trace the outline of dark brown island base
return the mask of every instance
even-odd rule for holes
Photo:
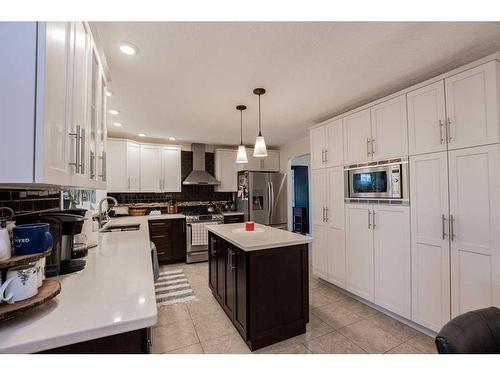
[[[258,225],[255,233],[246,233],[241,230],[241,223],[209,227],[209,285],[213,294],[248,346],[252,351],[304,333],[309,319],[308,244],[313,238],[269,227]]]

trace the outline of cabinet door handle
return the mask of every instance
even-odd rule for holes
[[[453,215],[450,215],[450,237],[453,242],[455,238],[454,225],[455,220],[453,216]]]
[[[368,229],[371,229],[371,210],[366,211],[368,212]]]
[[[90,179],[94,179],[95,177],[95,154],[91,149],[90,151]]]
[[[375,217],[376,213],[373,209],[372,214],[372,229],[375,230],[376,226],[375,221]]]
[[[81,152],[80,159],[80,173],[85,174],[86,163],[85,152],[86,137],[85,128],[81,128],[80,131],[80,154]]]
[[[325,163],[328,163],[328,149],[326,149],[324,150],[325,158]]]
[[[449,144],[452,140],[453,139],[451,133],[451,126],[452,122],[450,118],[451,117],[447,117],[446,121],[447,127],[447,134],[448,142]]]
[[[371,149],[371,156],[373,156],[375,152],[374,143],[375,145],[375,140],[372,136],[370,141]]]
[[[75,166],[75,173],[79,173],[80,171],[80,159],[79,159],[81,155],[80,150],[80,135],[81,135],[80,131],[80,127],[78,124],[74,133],[69,133],[69,137],[70,136],[75,138],[75,161],[67,164],[74,166]]]
[[[439,120],[439,125],[440,139],[440,143],[442,144],[444,143],[443,130],[444,123],[443,122],[440,118]]]
[[[130,177],[128,177],[128,190],[130,190]]]
[[[329,211],[328,207],[325,207],[325,222],[328,222],[329,219],[328,214],[328,209]]]
[[[368,137],[366,140],[367,156],[370,156],[370,140]]]
[[[442,238],[443,240],[446,238],[445,225],[446,221],[446,217],[443,213],[442,215]]]
[[[102,177],[102,181],[105,182],[107,181],[107,160],[106,153],[104,150],[102,153],[102,165],[103,173],[101,177]]]
[[[322,210],[322,221],[325,222],[325,208],[323,205]]]

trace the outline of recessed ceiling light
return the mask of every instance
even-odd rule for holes
[[[138,48],[134,45],[128,42],[121,42],[120,47],[119,47],[121,52],[127,55],[133,55],[137,54],[138,50]]]
[[[110,111],[109,109],[109,113],[113,115],[118,115],[120,112],[117,110],[111,109]]]
[[[114,122],[113,125],[117,127],[121,127],[124,125],[120,122]]]
[[[168,139],[171,141],[175,141],[177,139],[174,137],[169,137]]]
[[[109,90],[108,89],[106,93],[107,97],[111,97],[113,94],[113,92]]]
[[[146,137],[146,134],[142,133],[139,133],[138,136],[141,137]]]

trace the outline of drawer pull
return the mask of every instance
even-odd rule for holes
[[[166,224],[165,222],[162,222],[158,223],[151,223],[152,226],[165,226]]]
[[[157,252],[157,255],[167,254],[165,252]]]
[[[156,235],[152,236],[152,238],[163,238],[166,236],[164,235]]]

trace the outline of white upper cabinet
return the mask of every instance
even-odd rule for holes
[[[127,171],[128,158],[127,151],[127,141],[118,139],[108,139],[108,146],[109,152],[107,156],[107,163],[109,167],[108,183],[107,190],[110,192],[124,192],[129,190],[129,183]]]
[[[337,119],[315,128],[311,129],[310,134],[311,164],[311,169],[317,169],[343,165],[343,161],[344,157],[343,152],[343,138],[342,119]]]
[[[445,79],[445,83],[448,135],[448,149],[454,149],[489,144],[498,142],[499,119],[498,112],[499,101],[498,96],[499,80],[498,76],[499,62],[493,61],[455,75]]]
[[[178,146],[163,146],[161,152],[161,166],[162,172],[161,179],[161,191],[168,192],[180,192],[182,188],[181,183],[181,148]]]
[[[214,157],[215,157],[215,178],[221,182],[220,186],[215,186],[215,191],[224,192],[237,192],[237,172],[238,172],[236,160],[237,152],[236,150],[220,149],[216,149]]]
[[[447,151],[433,153],[410,157],[410,190],[411,212],[411,242],[412,264],[412,320],[421,325],[437,332],[450,320],[450,277],[449,230],[448,219],[449,215],[448,196],[448,180]]]
[[[34,182],[43,183],[67,185],[71,183],[69,172],[72,172],[68,163],[77,163],[81,166],[81,156],[83,151],[80,149],[72,155],[73,159],[68,158],[67,148],[72,130],[70,123],[71,103],[70,96],[71,92],[72,72],[70,66],[72,59],[71,22],[49,22],[45,24],[39,24],[39,60],[37,74],[40,85],[37,89],[37,101],[36,105],[41,115],[36,120],[36,133],[43,135],[35,140],[35,178]]]
[[[342,119],[343,123],[344,153],[344,164],[350,164],[363,163],[371,159],[371,150],[370,146],[371,138],[371,130],[370,109],[366,109],[347,116]]]
[[[127,166],[126,164],[127,178],[126,185],[128,191],[140,191],[140,146],[138,143],[131,141],[127,141],[126,160]],[[108,174],[112,174],[112,169],[113,168],[109,167]],[[108,186],[110,183],[112,179],[108,178]],[[123,169],[123,165],[121,168]],[[109,147],[109,140],[108,145]],[[111,150],[108,151],[111,152]]]
[[[343,132],[342,119],[337,119],[325,125],[326,137],[326,145],[325,154],[326,166],[329,167],[342,166],[344,158],[343,151]]]
[[[120,139],[108,139],[107,146],[109,151],[107,155],[107,164],[109,167],[107,191],[114,192],[140,191],[140,145],[136,142]]]
[[[324,154],[326,146],[325,127],[321,126],[322,127],[317,127],[310,130],[310,141],[311,169],[319,169],[325,167],[325,161]]]
[[[141,191],[146,192],[158,192],[162,190],[162,146],[158,145],[148,145],[142,144],[141,147],[140,157],[141,173]]]
[[[409,145],[409,154],[414,155],[432,152],[445,151],[447,146],[446,137],[446,119],[445,104],[444,81],[439,81],[411,92],[407,94]]]
[[[1,129],[3,145],[1,156],[6,152],[6,159],[15,157],[16,162],[8,165],[0,170],[0,184],[12,183],[27,184],[37,183],[48,185],[94,188],[90,175],[90,162],[88,136],[89,111],[88,88],[88,56],[93,40],[84,22],[28,22],[26,23],[5,23],[0,26],[0,38],[7,57],[0,64],[0,96],[2,119]],[[3,128],[8,122],[8,129]]]
[[[451,151],[449,157],[450,234],[451,242],[451,278],[452,282],[451,295],[452,317],[471,310],[492,306],[500,306],[500,197],[500,159],[499,144]]]
[[[261,171],[276,172],[280,171],[280,155],[279,151],[275,150],[267,150],[269,156],[265,157],[253,157],[253,148],[246,148],[248,163],[237,164],[237,171],[245,170],[256,171]]]
[[[374,236],[374,302],[379,305],[399,315],[409,319],[410,315],[411,296],[410,275],[410,225],[409,206],[382,206],[374,205],[372,213],[372,224]]]
[[[380,160],[405,156],[409,155],[408,154],[407,115],[406,114],[406,97],[402,95],[371,107],[371,137],[370,144],[372,160]]]
[[[373,233],[371,225],[371,205],[363,205],[347,204],[346,209],[346,249],[347,289],[353,293],[369,301],[374,302],[374,263],[373,240]]]

